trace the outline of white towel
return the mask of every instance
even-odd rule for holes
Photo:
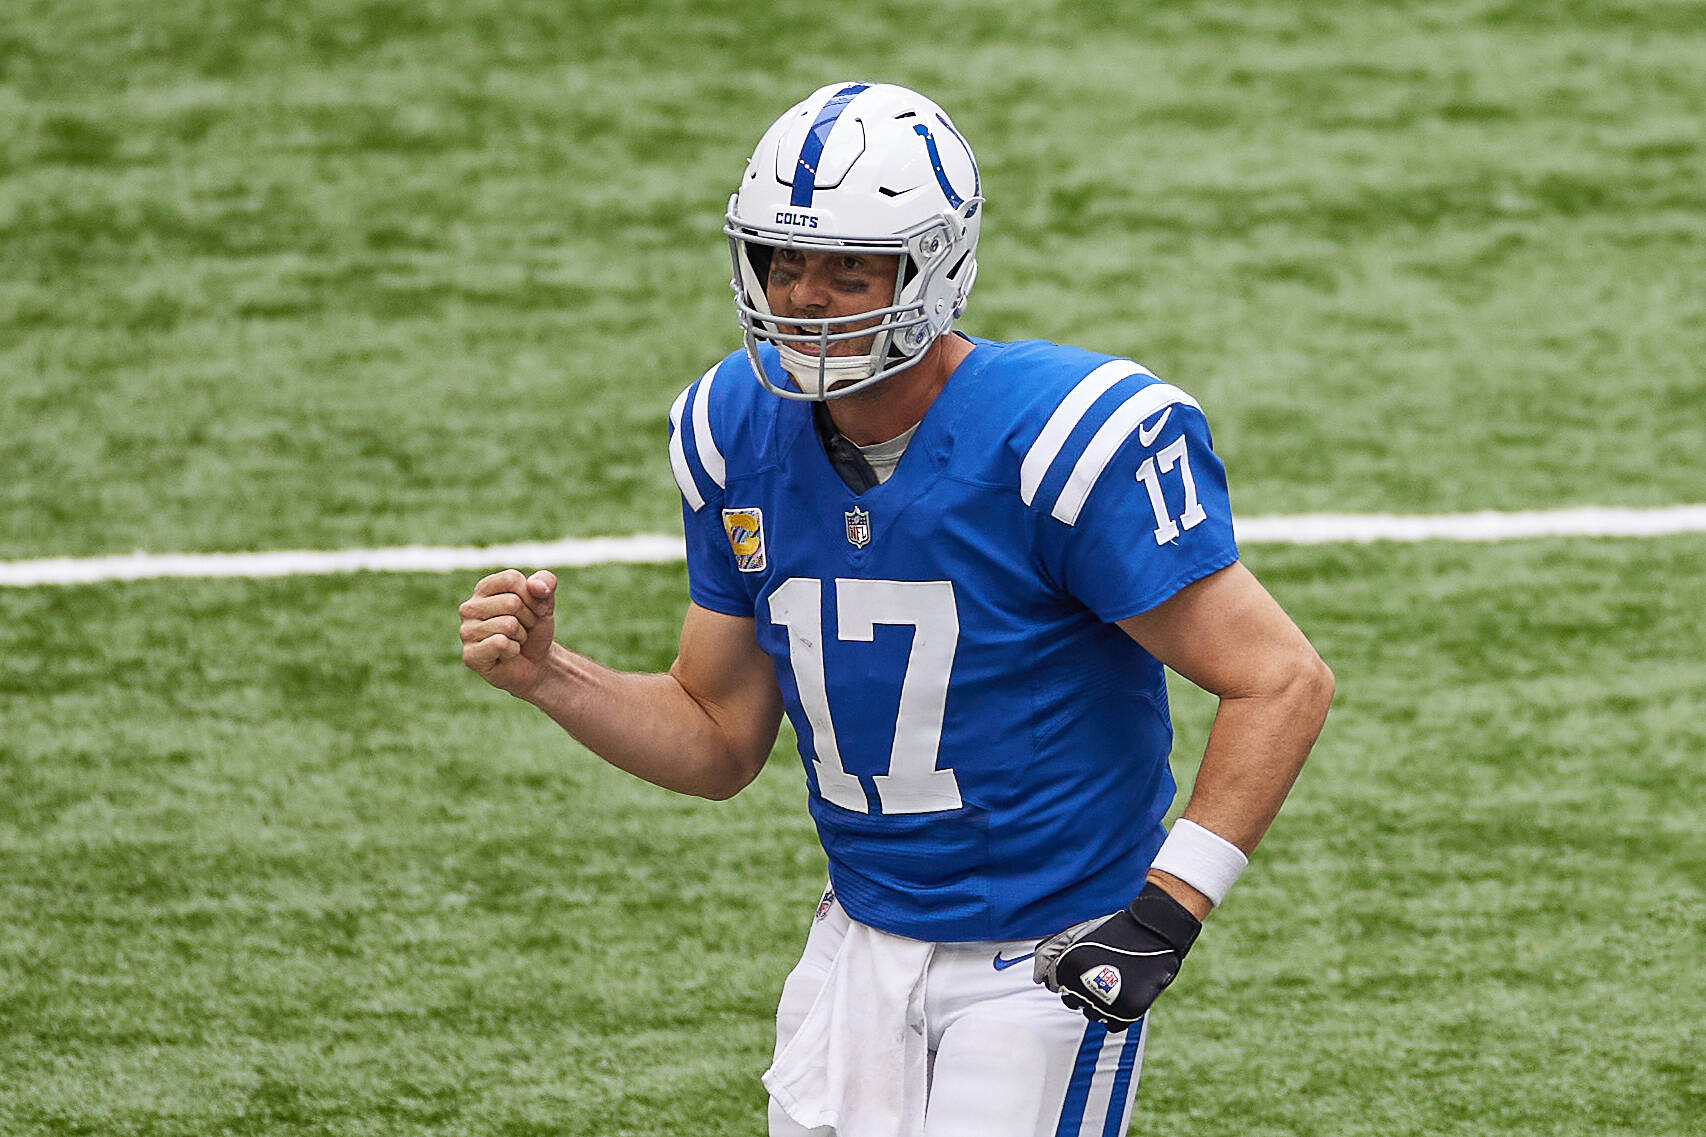
[[[925,978],[935,945],[884,933],[853,921],[801,1026],[764,1075],[762,1083],[788,1116],[805,1128],[832,1127],[838,1137],[922,1137],[928,1078],[928,1035],[924,1012]]]

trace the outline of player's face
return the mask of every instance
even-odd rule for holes
[[[766,284],[766,297],[772,312],[780,318],[824,319],[841,317],[892,306],[899,256],[823,252],[780,248],[774,251]],[[829,353],[834,356],[865,354],[872,349],[871,337],[830,342]],[[880,318],[832,329],[850,331],[879,324]],[[816,354],[816,345],[805,343],[794,345],[803,353]],[[812,330],[798,325],[784,327],[789,333],[804,333]]]

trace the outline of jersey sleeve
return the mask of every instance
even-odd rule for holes
[[[725,526],[723,487],[726,477],[723,457],[712,429],[712,389],[717,369],[713,368],[676,398],[669,415],[669,454],[671,469],[681,493],[690,599],[701,607],[727,615],[752,617],[753,605],[751,594],[740,580],[733,540]]]
[[[1113,622],[1153,608],[1189,584],[1238,560],[1224,465],[1215,452],[1205,416],[1192,396],[1168,384],[1154,381],[1129,393],[1115,390],[1061,448],[1071,464],[1063,463],[1038,504],[1048,506],[1044,554],[1060,585],[1104,621]]]

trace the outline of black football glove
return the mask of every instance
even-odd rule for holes
[[[1140,1019],[1176,975],[1202,924],[1193,914],[1156,884],[1148,881],[1126,910],[1078,924],[1042,942],[1037,948],[1033,968],[1033,980],[1060,994],[1064,1004],[1114,1031],[1122,1031]]]

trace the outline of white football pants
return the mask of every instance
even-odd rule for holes
[[[1031,979],[1035,940],[935,944],[925,975],[924,1014],[930,1056],[924,1137],[1124,1137],[1136,1093],[1148,1021],[1117,1034],[1088,1021]],[[785,983],[778,1010],[777,1055],[792,1040],[818,993],[852,922],[837,902],[832,901],[814,922],[802,958]],[[833,1127],[803,1128],[769,1101],[769,1137],[838,1137]],[[996,959],[1015,961],[997,970]]]

